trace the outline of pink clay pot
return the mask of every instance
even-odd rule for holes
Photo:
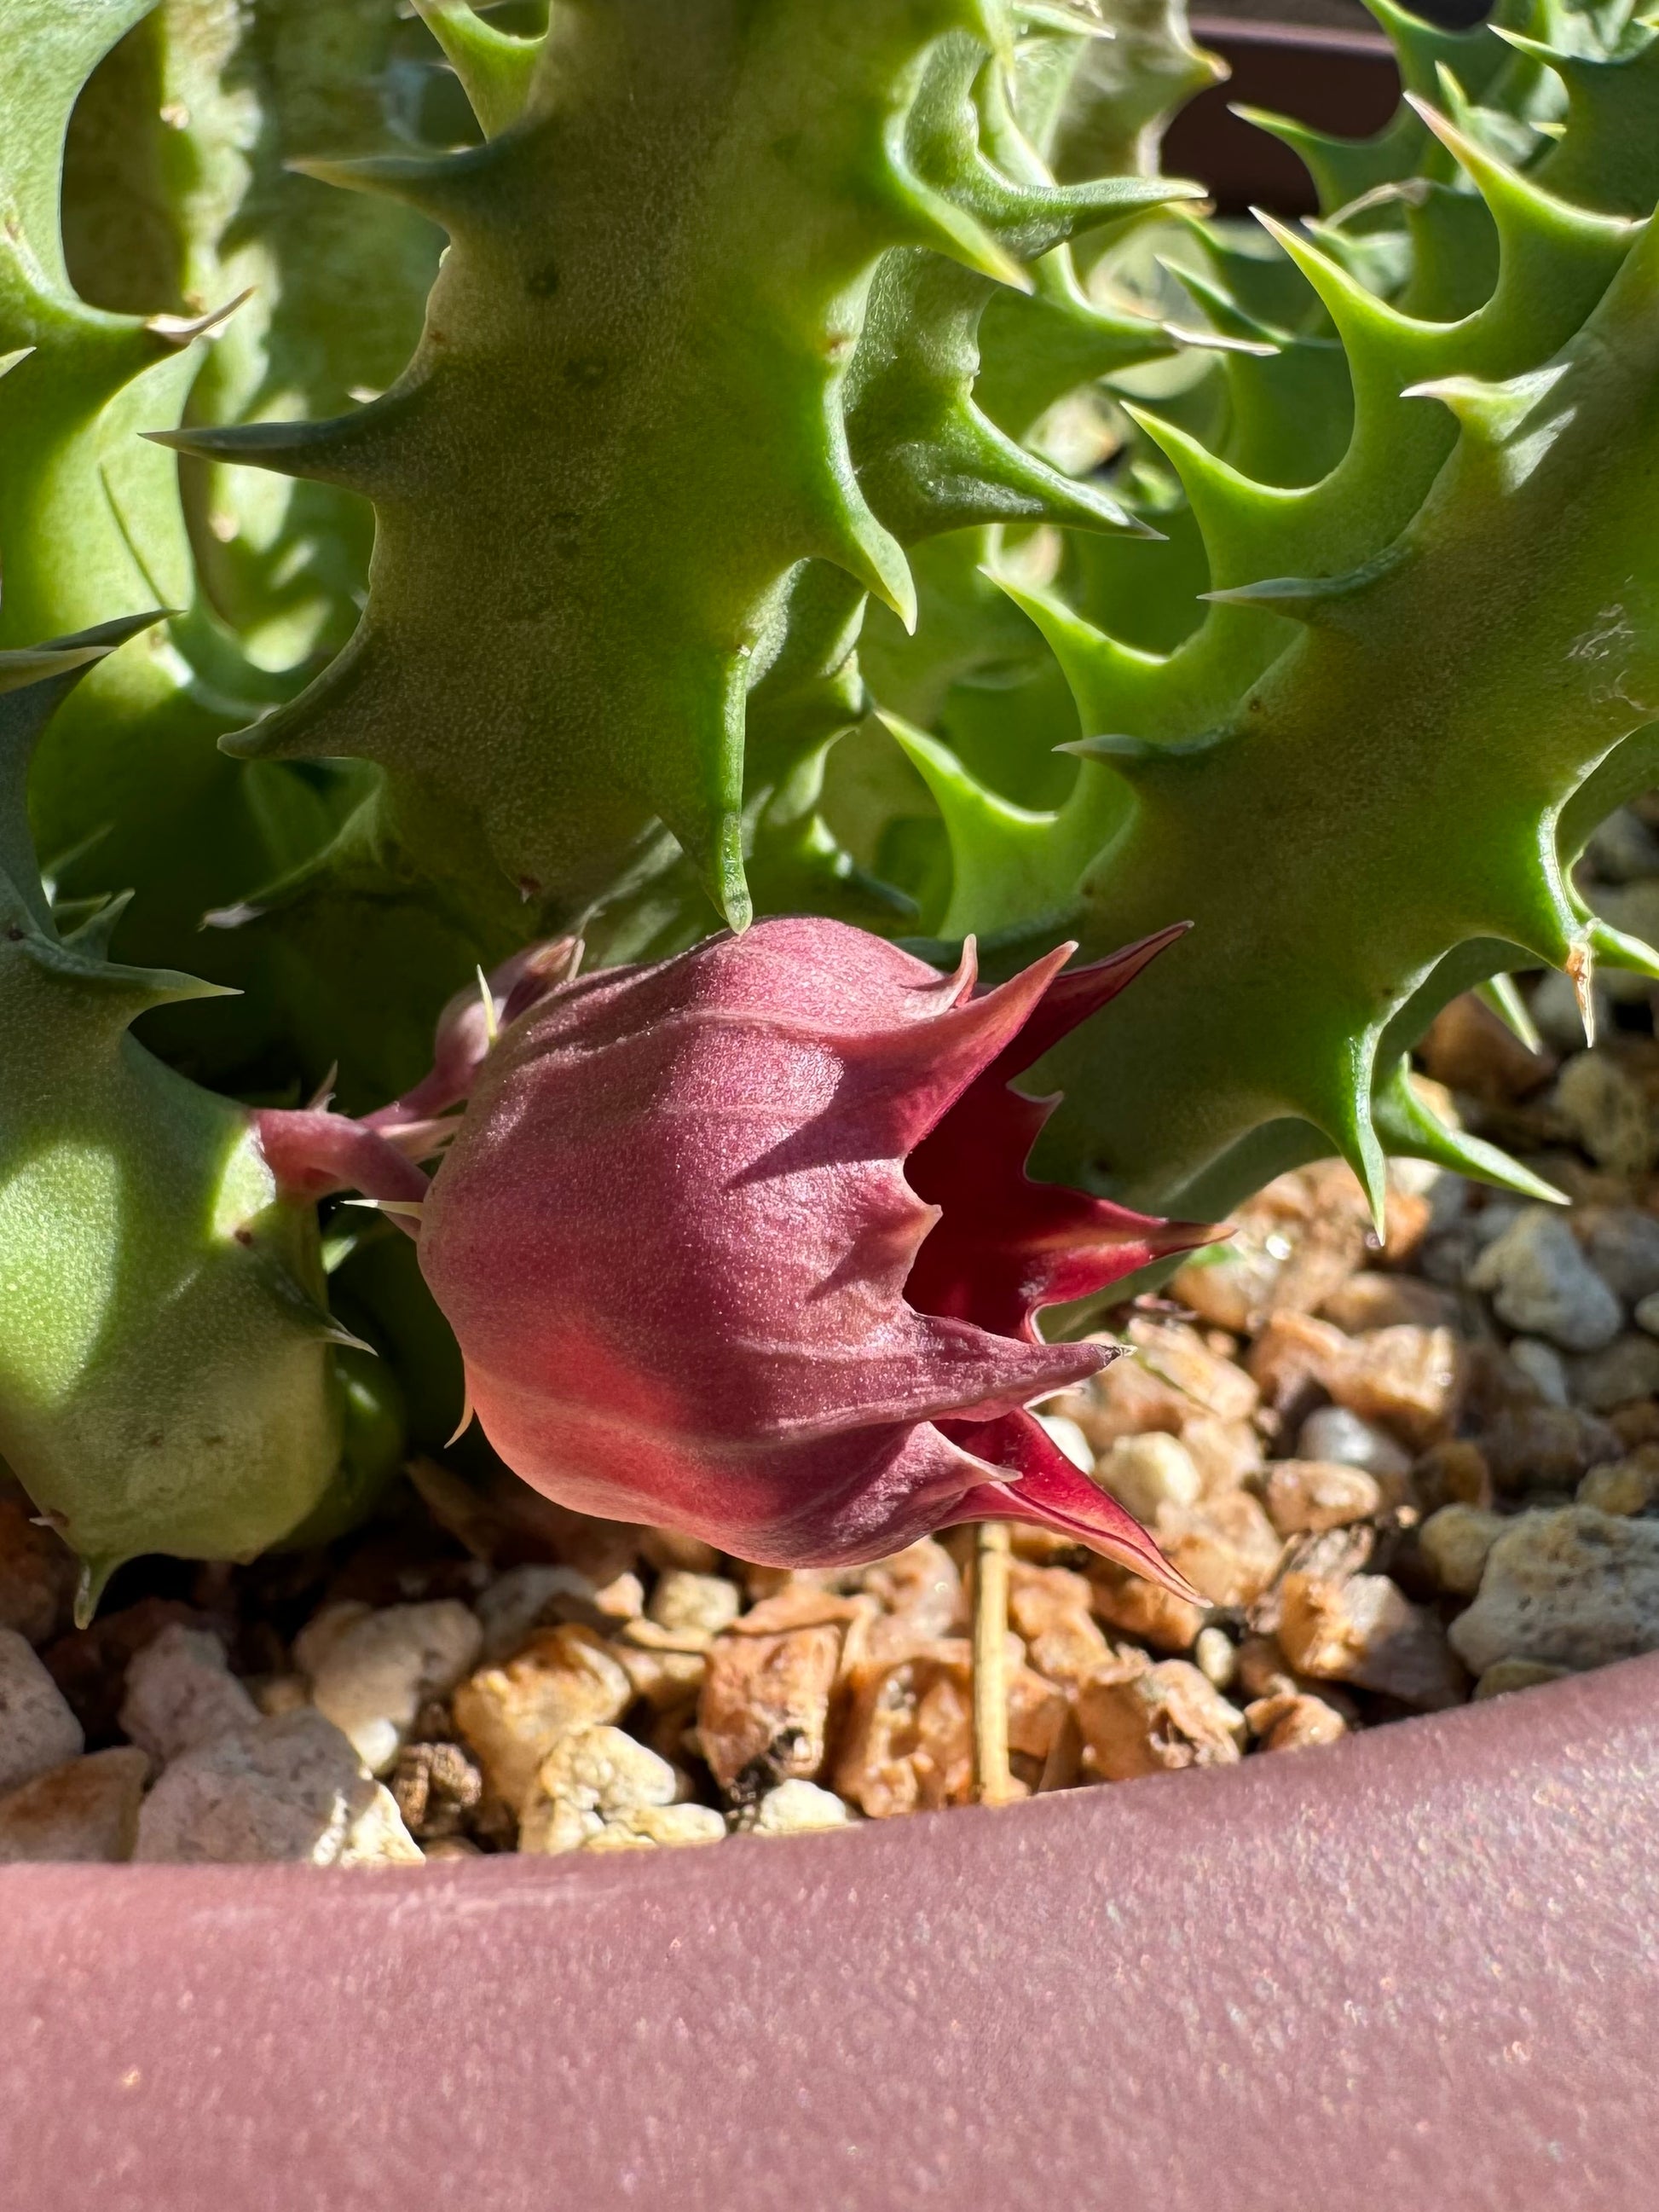
[[[1643,2212],[1658,2195],[1659,1656],[1315,1750],[984,1811],[913,1817],[837,1835],[589,1860],[504,1859],[407,1871],[38,1868],[0,1871],[0,2199],[8,2212]]]

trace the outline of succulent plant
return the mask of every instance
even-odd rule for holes
[[[346,1180],[418,1194],[422,1179],[388,1141],[325,1114],[259,1113],[200,1089],[156,1060],[130,1034],[133,1021],[153,1007],[216,993],[191,976],[111,962],[106,951],[118,901],[64,929],[43,887],[31,848],[25,803],[27,767],[43,728],[74,688],[136,634],[141,617],[0,657],[0,1023],[13,1042],[0,1062],[0,1272],[8,1322],[0,1349],[0,1452],[82,1563],[77,1616],[84,1621],[112,1570],[138,1553],[160,1549],[197,1559],[247,1558],[289,1534],[314,1510],[338,1472],[369,1484],[398,1458],[401,1437],[373,1372],[343,1375],[335,1347],[355,1342],[327,1311],[315,1196]]]
[[[535,49],[489,35],[465,6],[431,0],[424,10],[455,58],[489,137],[483,147],[435,157],[384,156],[318,173],[421,209],[451,236],[419,350],[382,398],[333,421],[173,434],[184,450],[349,487],[374,499],[379,525],[368,603],[352,642],[301,698],[264,720],[242,748],[262,760],[349,753],[380,764],[398,837],[485,910],[592,901],[661,822],[735,927],[746,923],[744,740],[749,696],[809,672],[833,681],[867,592],[908,616],[915,603],[905,543],[975,520],[1055,514],[1098,528],[1132,527],[1114,500],[1041,463],[973,407],[974,325],[997,285],[1023,287],[1073,232],[1167,201],[1182,188],[1133,174],[1060,186],[1045,174],[996,92],[1018,14],[995,0],[781,0],[757,12],[710,0],[665,23],[642,0],[562,5]],[[769,792],[825,736],[799,702]]]
[[[1046,636],[1077,698],[1083,765],[1063,805],[1037,811],[1011,801],[936,737],[899,730],[944,817],[952,860],[939,935],[976,929],[1018,957],[1032,936],[1067,927],[1099,948],[1178,915],[1197,925],[1146,994],[1069,1042],[1048,1069],[1067,1092],[1038,1156],[1045,1171],[1146,1202],[1218,1212],[1279,1169],[1334,1149],[1350,1159],[1380,1211],[1384,1152],[1411,1153],[1540,1194],[1536,1179],[1434,1119],[1410,1085],[1405,1054],[1448,997],[1505,969],[1543,962],[1585,977],[1597,958],[1659,973],[1653,954],[1597,922],[1575,895],[1565,870],[1598,815],[1650,778],[1654,580],[1659,540],[1642,484],[1656,389],[1642,349],[1659,167],[1659,33],[1627,25],[1599,52],[1595,20],[1564,13],[1559,46],[1437,33],[1383,8],[1409,85],[1437,85],[1455,121],[1417,93],[1380,142],[1346,150],[1287,128],[1334,204],[1314,234],[1261,221],[1323,310],[1310,337],[1265,324],[1261,262],[1219,238],[1185,282],[1225,337],[1272,344],[1276,380],[1346,356],[1352,413],[1335,466],[1315,471],[1262,438],[1265,362],[1247,351],[1222,356],[1233,406],[1223,452],[1142,409],[1129,412],[1176,472],[1202,539],[1208,586],[1188,632],[1163,651],[1115,635],[1109,592],[1084,611],[1058,592],[1005,586]],[[1547,131],[1522,127],[1557,66],[1572,96]],[[1450,66],[1494,103],[1518,70],[1513,108],[1470,108]],[[1104,1079],[1127,1049],[1137,1082]]]
[[[1659,963],[1588,910],[1569,871],[1593,825],[1658,766],[1659,28],[1621,8],[1511,0],[1493,27],[1442,33],[1378,1],[1411,97],[1376,139],[1347,146],[1279,123],[1322,193],[1308,226],[1223,222],[1158,168],[1164,123],[1212,75],[1172,0],[561,0],[502,30],[457,0],[0,0],[0,625],[7,757],[0,985],[40,1042],[0,1073],[0,1268],[27,1313],[0,1367],[0,1448],[100,1577],[138,1547],[234,1556],[341,1516],[397,1455],[396,1383],[434,1442],[459,1335],[485,1429],[530,1478],[614,1512],[644,1504],[768,1557],[849,1556],[962,1511],[1033,1512],[1132,1550],[1139,1541],[1059,1464],[1024,1401],[1097,1356],[1038,1342],[1035,1307],[1124,1290],[1196,1232],[1145,1233],[1114,1206],[1213,1217],[1279,1168],[1335,1147],[1381,1206],[1385,1153],[1410,1152],[1537,1194],[1535,1177],[1428,1114],[1406,1055],[1448,996],[1528,964]],[[776,1264],[778,1178],[716,1190],[717,1126],[676,1182],[615,1097],[572,1091],[591,1144],[638,1138],[637,1218],[564,1261],[583,1298],[562,1314],[535,1262],[487,1271],[478,1252],[584,1199],[532,1129],[591,1018],[610,1066],[650,1060],[668,1096],[708,1051],[738,1085],[838,1066],[882,1139],[859,1171],[903,1205],[906,1234],[842,1315],[905,1340],[918,1388],[890,1410],[830,1394],[813,1273],[864,1185],[809,1155],[820,1242]],[[571,1351],[591,1321],[630,1420],[652,1413],[639,1350],[653,1331],[727,1422],[717,1450],[684,1405],[628,1495],[613,1489]],[[813,1447],[787,1497],[794,1414],[742,1364],[750,1322],[800,1349]],[[964,1043],[963,1094],[919,1061],[888,1097],[859,1089],[891,1040]],[[816,1046],[760,1045],[744,978],[818,1024]],[[454,1336],[422,1289],[409,1206],[477,1078],[419,1240]],[[393,1355],[386,1388],[365,1382],[325,1302],[324,1258],[343,1310]],[[1151,975],[1109,1009],[1115,952],[1188,923]],[[393,1209],[364,1242],[316,1202],[352,1182]],[[682,1059],[675,994],[708,988],[719,1018]],[[541,941],[580,928],[599,969],[572,985]],[[1039,1051],[1053,1115],[1006,1087]],[[299,1105],[337,1060],[343,1113]],[[977,1380],[933,1389],[946,1339]],[[999,988],[965,998],[970,936]]]

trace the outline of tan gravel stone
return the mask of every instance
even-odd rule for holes
[[[652,1621],[630,1623],[609,1647],[627,1675],[635,1694],[659,1713],[684,1705],[696,1698],[708,1675],[708,1654],[714,1640],[696,1632],[660,1630]]]
[[[1160,1322],[1135,1319],[1127,1334],[1141,1367],[1178,1393],[1183,1403],[1177,1427],[1198,1413],[1224,1420],[1248,1419],[1256,1408],[1260,1395],[1250,1376],[1232,1360],[1211,1348],[1194,1329],[1176,1322]]]
[[[594,1632],[579,1625],[538,1632],[526,1648],[503,1668],[483,1668],[456,1687],[452,1702],[456,1729],[477,1761],[489,1794],[512,1808],[524,1802],[542,1762],[567,1729],[619,1719],[633,1698],[632,1685],[613,1652]]]
[[[579,1848],[586,1854],[644,1849],[696,1847],[723,1842],[728,1831],[722,1815],[714,1808],[691,1802],[660,1807],[646,1807],[620,1813],[585,1839]]]
[[[742,1593],[736,1583],[723,1577],[674,1570],[661,1575],[646,1609],[647,1619],[669,1630],[694,1630],[713,1638],[735,1620],[742,1607]]]
[[[1241,1228],[1226,1245],[1185,1263],[1170,1279],[1170,1293],[1203,1320],[1237,1334],[1249,1333],[1267,1311],[1283,1267],[1283,1256],[1267,1249],[1265,1237]]]
[[[1420,1449],[1449,1432],[1456,1417],[1464,1374],[1460,1341],[1449,1328],[1425,1328],[1402,1325],[1372,1331],[1347,1340],[1346,1351],[1330,1364],[1322,1379],[1334,1401],[1365,1419],[1378,1422]]]
[[[1368,1202],[1350,1168],[1338,1160],[1313,1164],[1268,1185],[1261,1198],[1271,1201],[1277,1194],[1292,1194],[1302,1217],[1299,1225],[1283,1224],[1291,1248],[1273,1291],[1268,1310],[1312,1313],[1364,1264],[1372,1229]]]
[[[141,1862],[198,1863],[303,1862],[316,1864],[419,1863],[423,1855],[407,1833],[391,1794],[363,1772],[356,1753],[342,1732],[319,1713],[309,1709],[217,1737],[171,1762],[140,1808],[136,1858]]]
[[[1265,1503],[1274,1528],[1282,1535],[1316,1532],[1375,1516],[1382,1508],[1382,1490],[1376,1477],[1359,1468],[1333,1462],[1288,1459],[1273,1464],[1267,1481]]]
[[[1247,1724],[1264,1751],[1298,1750],[1333,1742],[1347,1733],[1347,1723],[1341,1713],[1322,1699],[1308,1693],[1290,1691],[1273,1693],[1252,1702],[1244,1711]]]
[[[1413,1470],[1412,1492],[1421,1510],[1431,1513],[1450,1502],[1483,1509],[1491,1507],[1496,1491],[1492,1468],[1482,1448],[1468,1439],[1449,1438],[1431,1446],[1418,1461]]]
[[[292,1654],[295,1668],[308,1678],[314,1674],[323,1663],[330,1649],[348,1630],[369,1615],[374,1608],[363,1600],[347,1599],[336,1601],[321,1607],[306,1623],[293,1639]]]
[[[0,1471],[0,1627],[21,1634],[33,1646],[45,1644],[68,1626],[78,1571],[76,1559],[52,1528],[38,1525],[27,1498],[7,1487],[8,1478]]]
[[[1412,1466],[1412,1457],[1386,1430],[1346,1408],[1334,1404],[1316,1408],[1301,1425],[1294,1454],[1289,1455],[1304,1461],[1332,1462],[1362,1469],[1377,1479],[1389,1503],[1398,1503]]]
[[[426,1854],[404,1826],[395,1797],[383,1784],[373,1783],[371,1800],[365,1810],[351,1821],[337,1858],[331,1862],[343,1868],[365,1868],[423,1863]]]
[[[661,1573],[678,1569],[691,1572],[713,1575],[720,1572],[720,1555],[715,1547],[681,1531],[646,1528],[635,1530],[640,1553],[648,1565]]]
[[[575,1607],[575,1618],[598,1627],[598,1589],[590,1578],[570,1565],[533,1562],[513,1566],[495,1578],[478,1595],[475,1607],[483,1638],[479,1656],[484,1664],[497,1665],[516,1655],[538,1627],[553,1625],[570,1614],[560,1609]]]
[[[1608,1423],[1579,1409],[1537,1405],[1501,1412],[1482,1431],[1480,1443],[1498,1489],[1510,1492],[1574,1487],[1593,1467],[1625,1457],[1626,1446],[1618,1431]]]
[[[1162,1521],[1196,1504],[1202,1492],[1202,1480],[1190,1453],[1178,1438],[1160,1431],[1116,1439],[1097,1461],[1097,1480],[1143,1524],[1156,1531]]]
[[[868,1595],[843,1595],[824,1586],[819,1579],[803,1576],[792,1578],[784,1587],[757,1601],[731,1626],[731,1635],[761,1638],[798,1629],[828,1626],[845,1627],[877,1609]]]
[[[562,1800],[550,1799],[538,1793],[531,1796],[523,1808],[517,1829],[516,1850],[521,1856],[561,1856],[579,1850],[602,1831],[605,1824],[602,1814]]]
[[[1206,1611],[1160,1586],[1103,1559],[1089,1572],[1097,1617],[1125,1635],[1133,1637],[1162,1651],[1176,1654],[1190,1650],[1206,1622]]]
[[[1201,1496],[1211,1497],[1235,1490],[1261,1471],[1265,1463],[1261,1438],[1249,1420],[1224,1420],[1202,1414],[1183,1424],[1179,1437],[1199,1472]]]
[[[27,1640],[15,1631],[0,1628],[0,1790],[9,1790],[78,1756],[85,1746],[82,1728],[53,1680]]]
[[[902,1622],[908,1634],[923,1642],[960,1632],[968,1623],[968,1606],[960,1572],[950,1553],[939,1541],[927,1538],[864,1571],[862,1593],[875,1598],[895,1620]]]
[[[1179,1529],[1160,1539],[1171,1562],[1213,1606],[1249,1606],[1263,1592],[1279,1569],[1285,1547],[1260,1501],[1248,1492],[1238,1492],[1207,1499],[1183,1516]]]
[[[1081,1682],[1111,1658],[1110,1646],[1091,1612],[1093,1590],[1085,1577],[1063,1569],[1042,1569],[1015,1561],[1011,1572],[1010,1623],[1025,1644],[1030,1666],[1048,1680],[1064,1685]]]
[[[374,1773],[389,1772],[423,1702],[447,1695],[477,1662],[483,1643],[480,1623],[469,1607],[453,1599],[377,1608],[337,1627],[318,1658],[307,1655],[313,1702],[349,1740],[366,1765]]]
[[[295,1674],[282,1673],[261,1678],[247,1685],[259,1714],[269,1718],[302,1709],[311,1705],[308,1686],[303,1676]]]
[[[645,1609],[644,1585],[639,1576],[630,1566],[596,1585],[594,1599],[595,1610],[603,1620],[623,1622],[640,1617]]]
[[[525,1805],[520,1819],[528,1828],[538,1796],[608,1820],[623,1812],[648,1806],[666,1807],[684,1794],[681,1777],[669,1762],[625,1731],[611,1725],[596,1725],[568,1731],[556,1746],[537,1771],[536,1793]]]
[[[1117,1437],[1159,1431],[1176,1435],[1198,1410],[1182,1391],[1151,1372],[1132,1356],[1117,1358],[1083,1388],[1048,1401],[1045,1410],[1064,1413],[1077,1423],[1094,1452],[1103,1453]]]
[[[1244,1717],[1220,1694],[1195,1666],[1171,1658],[1124,1680],[1108,1674],[1083,1686],[1077,1696],[1077,1717],[1084,1744],[1085,1767],[1104,1781],[1117,1781],[1193,1766],[1236,1763],[1242,1753]]]
[[[1659,1152],[1659,1132],[1641,1083],[1611,1053],[1590,1049],[1569,1059],[1560,1070],[1552,1102],[1557,1112],[1593,1159],[1618,1176],[1638,1178],[1652,1168]]]
[[[848,1612],[843,1605],[839,1617],[773,1634],[729,1634],[718,1639],[711,1650],[698,1706],[697,1728],[703,1754],[721,1788],[730,1790],[743,1777],[755,1777],[763,1789],[792,1778],[817,1778],[825,1760]]]
[[[1281,1176],[1233,1214],[1233,1237],[1213,1260],[1204,1255],[1185,1264],[1172,1280],[1172,1292],[1205,1318],[1237,1334],[1252,1333],[1271,1312],[1310,1312],[1364,1262],[1370,1226],[1369,1210],[1356,1180],[1342,1163],[1331,1161]]]
[[[1401,1325],[1431,1328],[1455,1326],[1460,1310],[1455,1294],[1415,1277],[1364,1270],[1352,1277],[1326,1299],[1320,1311],[1323,1319],[1352,1335]]]
[[[834,1771],[834,1790],[875,1819],[969,1802],[972,1788],[971,1648],[964,1639],[945,1639],[890,1665],[859,1670]],[[1027,1667],[1010,1666],[1009,1735],[1011,1753],[1038,1767],[1046,1761],[1067,1710],[1065,1694]]]
[[[1239,1685],[1249,1699],[1256,1700],[1267,1696],[1292,1691],[1297,1687],[1289,1662],[1275,1636],[1256,1633],[1245,1636],[1238,1647],[1237,1668]]]
[[[1573,1669],[1534,1660],[1511,1658],[1498,1661],[1480,1675],[1473,1692],[1478,1701],[1566,1678]]]
[[[1193,1650],[1194,1662],[1218,1691],[1225,1693],[1236,1685],[1239,1674],[1238,1648],[1221,1628],[1211,1625],[1200,1631]]]
[[[1607,1417],[1608,1425],[1626,1450],[1633,1450],[1647,1443],[1659,1443],[1659,1401],[1650,1401],[1619,1407]]]
[[[150,1765],[145,1752],[131,1747],[118,1747],[86,1755],[52,1769],[0,1796],[0,1864],[34,1862],[120,1863],[131,1858],[136,1841],[140,1802]]]
[[[128,1668],[120,1723],[131,1740],[163,1763],[216,1736],[258,1720],[260,1712],[243,1684],[230,1672],[223,1644],[217,1635],[175,1625],[169,1626],[135,1656]]]
[[[1450,1627],[1450,1642],[1473,1671],[1483,1674],[1502,1659],[1524,1658],[1582,1670],[1659,1649],[1659,1522],[1622,1518],[1576,1504],[1557,1511],[1530,1511],[1514,1519],[1492,1547],[1477,1600]]]
[[[1341,1681],[1387,1695],[1419,1710],[1438,1710],[1463,1702],[1468,1688],[1437,1619],[1411,1602],[1387,1577],[1358,1574],[1337,1583],[1310,1574],[1292,1572],[1285,1577],[1278,1640],[1296,1672],[1316,1679]]]
[[[1421,1555],[1439,1588],[1449,1595],[1472,1597],[1477,1592],[1491,1548],[1509,1523],[1504,1516],[1464,1504],[1454,1504],[1441,1508],[1423,1523],[1419,1539]]]
[[[1340,1328],[1305,1315],[1282,1313],[1273,1316],[1247,1354],[1246,1365],[1267,1403],[1282,1415],[1300,1419],[1318,1394],[1329,1392],[1328,1377],[1346,1356],[1350,1341]]]
[[[855,1816],[844,1801],[835,1793],[798,1778],[784,1783],[765,1795],[750,1814],[737,1823],[742,1832],[763,1836],[779,1836],[830,1831],[852,1826]]]
[[[1452,1090],[1490,1104],[1500,1104],[1527,1097],[1547,1084],[1555,1065],[1552,1054],[1532,1052],[1497,1015],[1470,993],[1450,1000],[1432,1022],[1419,1049],[1430,1075]]]
[[[1659,1498],[1659,1446],[1645,1443],[1625,1459],[1595,1467],[1585,1476],[1577,1489],[1576,1502],[1608,1514],[1631,1516],[1644,1512]]]
[[[1605,1414],[1632,1401],[1650,1398],[1659,1392],[1659,1342],[1646,1334],[1626,1333],[1603,1348],[1572,1360],[1568,1369],[1571,1399],[1594,1413]]]

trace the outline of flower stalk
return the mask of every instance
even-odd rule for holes
[[[1009,1757],[1007,1646],[1011,1532],[1007,1522],[987,1520],[975,1525],[975,1540],[972,1650],[972,1728],[975,1798],[981,1805],[999,1806],[1011,1802],[1017,1794]]]

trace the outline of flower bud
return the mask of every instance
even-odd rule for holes
[[[1024,1160],[1048,1109],[1011,1090],[1010,1079],[1124,985],[1176,932],[1068,975],[1064,946],[999,988],[975,994],[973,947],[948,977],[890,944],[832,921],[787,918],[710,939],[672,960],[556,983],[505,1026],[477,1068],[470,1103],[422,1209],[420,1263],[464,1351],[471,1403],[495,1449],[524,1480],[564,1504],[597,1516],[677,1526],[749,1560],[796,1567],[860,1563],[968,1517],[1020,1517],[1054,1527],[1165,1581],[1176,1581],[1144,1533],[1054,1446],[1028,1405],[1097,1370],[1110,1347],[1041,1342],[1033,1319],[1040,1307],[1089,1294],[1210,1232],[1156,1221],[1025,1176]]]

